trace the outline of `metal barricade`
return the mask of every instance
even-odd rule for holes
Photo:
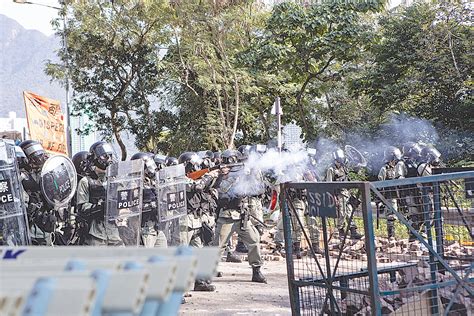
[[[473,291],[474,246],[472,232],[474,220],[474,171],[395,180],[374,182],[306,183],[288,183],[281,186],[281,205],[283,213],[289,289],[293,315],[365,315],[369,314],[420,315],[450,314],[467,315],[474,310]],[[362,239],[352,239],[351,228],[357,227],[364,235]],[[305,212],[300,210],[297,196],[304,196]],[[301,250],[303,254],[299,260],[294,254]]]

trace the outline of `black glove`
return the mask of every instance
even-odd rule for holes
[[[54,231],[56,223],[56,217],[53,210],[47,210],[45,211],[38,211],[35,216],[33,220],[36,225],[42,230],[45,232],[49,232],[49,233]]]
[[[103,204],[99,202],[98,204],[93,204],[89,209],[80,211],[80,215],[85,218],[89,221],[93,219],[102,220],[102,222],[105,218],[105,208]]]

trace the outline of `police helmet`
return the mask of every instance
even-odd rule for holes
[[[219,165],[221,162],[221,152],[217,151],[215,152],[214,153],[213,161],[215,165]]]
[[[116,156],[115,152],[113,148],[110,144],[103,141],[98,141],[91,146],[89,152],[89,157],[94,165],[100,169],[104,170],[116,160]]]
[[[25,170],[28,168],[28,160],[24,152],[20,146],[14,146],[15,151],[15,155],[19,168]]]
[[[200,158],[202,159],[201,166],[204,169],[209,168],[214,166],[213,157],[214,159],[214,154],[212,151],[208,150],[206,151],[200,151],[197,153]]]
[[[238,151],[239,151],[242,157],[243,158],[247,158],[249,155],[251,151],[251,145],[242,145],[238,147]]]
[[[237,150],[227,149],[222,152],[221,157],[222,163],[227,164],[237,163],[242,157],[242,153]]]
[[[21,150],[22,149],[26,156],[31,167],[36,168],[41,168],[45,162],[48,158],[48,156],[42,145],[38,141],[32,140],[25,140],[27,141],[23,141],[20,145]]]
[[[143,152],[139,152],[134,154],[131,158],[131,160],[135,160],[142,159],[144,163],[144,172],[146,176],[150,178],[154,178],[158,169],[154,159],[154,155],[151,153]]]
[[[422,149],[420,154],[424,161],[435,166],[439,165],[441,162],[441,154],[436,148],[427,146]]]
[[[309,148],[309,146],[306,150],[308,155],[309,164],[313,166],[317,165],[316,164],[316,149],[314,148]]]
[[[86,165],[87,158],[89,154],[89,152],[85,151],[80,151],[73,156],[72,159],[73,164],[76,170],[76,173],[82,176],[86,176],[88,172]]]
[[[159,154],[155,154],[153,157],[155,163],[158,169],[159,170],[160,170],[166,166],[167,166],[166,161],[167,157],[163,155]]]
[[[184,164],[185,166],[185,172],[188,173],[196,171],[201,169],[200,163],[201,165],[202,159],[194,152],[184,152],[179,156],[178,161],[180,164]]]
[[[169,157],[166,157],[165,161],[165,165],[168,166],[178,165],[179,163],[177,158],[175,157],[167,156]]]
[[[409,143],[406,143],[402,146],[403,156],[409,158],[415,159],[419,157],[421,153],[422,149],[422,147],[417,143],[411,142],[407,142]]]
[[[402,154],[399,148],[398,148],[394,146],[388,146],[384,151],[384,162],[387,163],[393,161],[398,161],[402,159]]]
[[[333,159],[337,162],[343,165],[345,165],[347,163],[347,159],[343,150],[339,148],[340,149],[335,150],[332,155],[333,155]]]

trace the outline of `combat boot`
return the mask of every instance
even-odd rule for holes
[[[363,235],[359,234],[357,230],[357,227],[356,226],[352,226],[351,228],[350,226],[350,238],[354,240],[358,240],[362,239]]]
[[[252,267],[253,272],[252,275],[252,282],[263,283],[267,283],[267,281],[265,277],[263,275],[260,270],[260,269],[259,265],[258,267]]]
[[[282,245],[281,244],[277,244],[274,250],[273,249],[273,254],[279,256],[283,257],[284,259],[285,255],[285,250],[284,250]]]
[[[216,290],[214,289],[216,289],[214,285],[206,282],[207,281],[201,280],[196,280],[195,283],[194,287],[194,291],[198,291],[211,292]]]
[[[229,252],[227,253],[226,262],[239,263],[243,262],[242,261],[240,258],[240,257],[235,254],[231,252]]]
[[[248,249],[242,241],[238,241],[237,245],[236,246],[236,251],[242,253],[248,253]]]
[[[297,259],[301,259],[302,258],[301,253],[300,246],[300,242],[294,242],[293,245],[293,249],[294,255],[295,255]]]

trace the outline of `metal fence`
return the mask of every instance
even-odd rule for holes
[[[474,221],[474,171],[470,171],[396,180],[375,182],[305,183],[288,183],[281,186],[281,205],[283,212],[288,278],[292,312],[296,315],[352,315],[383,314],[406,315],[470,315],[474,309],[474,279],[472,272],[474,261],[473,225]],[[365,236],[357,240],[356,228]]]

